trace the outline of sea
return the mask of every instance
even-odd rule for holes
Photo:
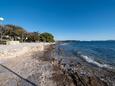
[[[73,57],[77,59],[80,58],[87,62],[88,63],[92,64],[98,67],[102,68],[115,69],[115,41],[77,41],[75,42],[63,42],[62,44],[58,45],[58,49],[57,49],[59,53],[58,53],[59,55],[64,57],[71,58]]]

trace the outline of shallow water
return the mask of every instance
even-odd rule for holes
[[[82,42],[71,42],[65,43],[61,45],[58,46],[59,49],[59,47],[64,51],[60,54],[64,57],[73,57],[78,58],[78,55],[83,59],[89,63],[90,63],[97,66],[107,68],[111,68],[109,69],[115,68],[115,42],[113,41],[94,41],[88,42],[90,41],[86,41]]]

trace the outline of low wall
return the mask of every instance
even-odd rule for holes
[[[15,44],[19,44],[19,41],[7,41],[6,44],[7,45]]]

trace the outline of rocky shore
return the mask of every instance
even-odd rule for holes
[[[59,58],[55,53],[57,52],[56,49],[56,45],[54,44],[44,44],[46,45],[40,44],[38,47],[38,44],[33,44],[34,46],[34,48],[31,44],[31,49],[29,48],[28,47],[29,51],[28,52],[20,53],[22,54],[17,54],[16,57],[5,59],[3,63],[0,64],[0,86],[115,86],[114,79],[115,79],[114,74],[115,76],[115,72],[110,71],[110,70],[93,67],[89,64],[86,64],[86,62],[82,60],[80,61],[77,60],[79,59],[69,58]],[[62,52],[63,52],[60,48],[58,52]],[[43,50],[43,46],[45,46],[44,48]],[[30,44],[28,44],[29,45],[30,47]],[[41,50],[40,48],[41,46]]]
[[[57,61],[56,62],[63,72],[71,79],[74,85],[75,86],[115,86],[115,70],[113,69],[101,68],[89,63],[84,60],[80,58],[80,55],[76,55],[77,57],[78,58],[71,56],[73,57],[69,57],[69,58],[66,56],[68,54],[64,52],[67,52],[65,51],[61,48],[57,47],[56,46],[53,52],[53,55],[55,52],[55,56],[54,54],[53,58],[54,56]],[[64,55],[65,53],[66,55]],[[56,49],[57,48],[59,49]]]

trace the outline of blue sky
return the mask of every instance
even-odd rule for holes
[[[115,0],[0,0],[0,16],[4,17],[5,19],[3,23],[6,24],[13,24],[21,26],[25,28],[26,30],[31,31],[49,32],[53,34],[55,36],[56,40],[67,40],[65,39],[74,40],[115,40]]]

